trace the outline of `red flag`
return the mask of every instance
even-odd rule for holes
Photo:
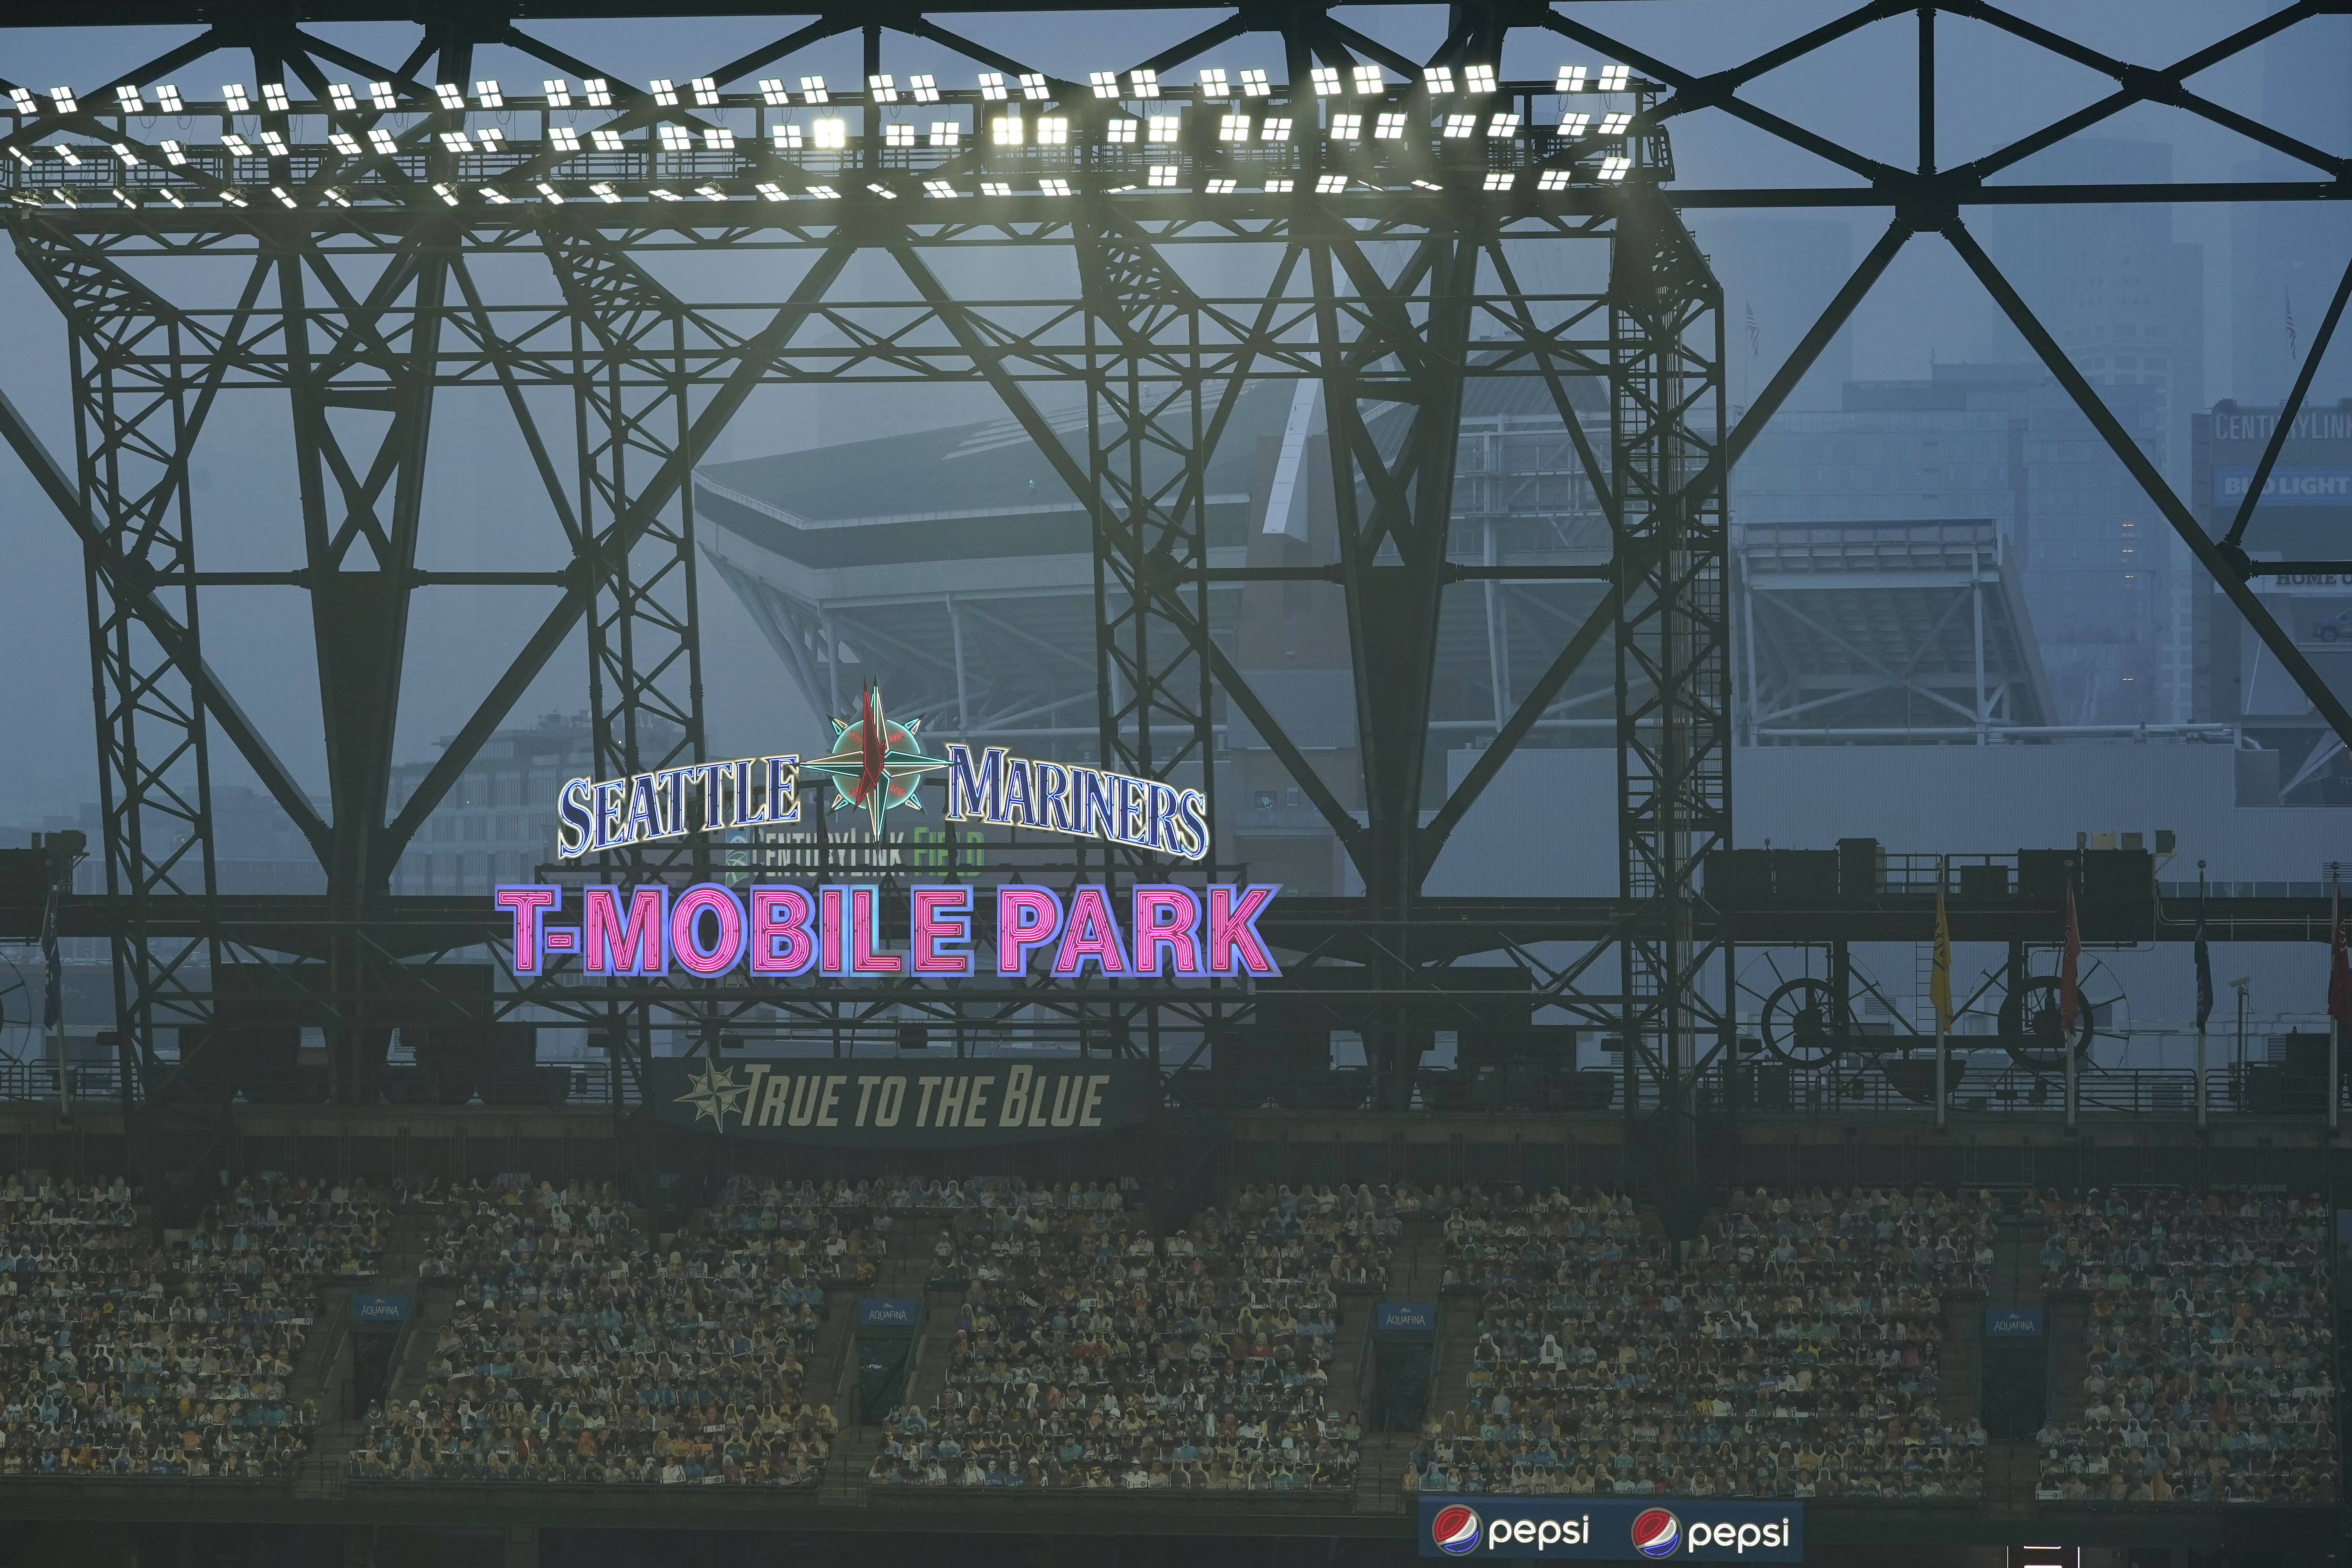
[[[2065,939],[2060,979],[2060,1016],[2063,1034],[2071,1048],[2081,1011],[2078,970],[2081,945],[2074,891],[2071,886],[2067,889],[2065,913]]]
[[[2330,1018],[2348,1031],[2352,1031],[2352,956],[2347,956],[2347,934],[2340,884],[2334,890],[2333,926],[2327,1010]]]

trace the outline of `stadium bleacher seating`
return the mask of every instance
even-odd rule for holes
[[[2328,1211],[2317,1195],[2093,1193],[2080,1198],[2042,1197],[2046,1287],[2091,1292],[2082,1418],[2050,1422],[2040,1431],[2040,1498],[2049,1501],[2328,1503],[2337,1487]]]

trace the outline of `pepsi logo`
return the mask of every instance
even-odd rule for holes
[[[1675,1514],[1664,1509],[1651,1509],[1641,1513],[1633,1523],[1631,1536],[1633,1546],[1646,1558],[1664,1558],[1673,1554],[1680,1543],[1682,1533],[1681,1522]]]
[[[1433,1542],[1442,1551],[1449,1554],[1459,1555],[1474,1551],[1479,1543],[1481,1521],[1477,1513],[1465,1506],[1451,1505],[1439,1510],[1432,1521]]]

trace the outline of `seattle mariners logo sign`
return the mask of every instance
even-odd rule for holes
[[[1458,1555],[1472,1552],[1478,1546],[1481,1531],[1481,1521],[1477,1513],[1466,1506],[1452,1505],[1440,1510],[1432,1523],[1432,1538],[1434,1544],[1448,1554]]]
[[[1650,1509],[1640,1514],[1631,1527],[1631,1538],[1633,1547],[1645,1557],[1661,1558],[1672,1556],[1680,1543],[1682,1535],[1681,1522],[1675,1514],[1664,1509]]]
[[[922,773],[947,765],[945,759],[925,754],[917,737],[920,718],[901,722],[886,719],[879,690],[869,687],[862,693],[860,711],[855,721],[832,717],[835,750],[830,755],[803,760],[800,770],[830,777],[835,787],[835,806],[864,809],[878,838],[887,809],[903,805],[920,810],[918,792]]]

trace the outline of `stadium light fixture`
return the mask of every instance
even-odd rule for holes
[[[352,205],[345,193],[340,187],[328,187],[322,193],[325,198],[337,206],[347,208]]]
[[[1444,188],[1441,184],[1423,179],[1415,178],[1409,183],[1415,188],[1432,192],[1441,192]]]
[[[677,106],[679,99],[673,79],[654,79],[647,86],[656,106]]]
[[[184,112],[184,105],[178,89],[173,85],[163,85],[156,89],[157,107],[162,112],[180,114]]]
[[[374,127],[368,133],[371,149],[378,155],[390,155],[397,152],[397,140],[395,134],[386,127]]]
[[[1204,188],[1205,194],[1213,195],[1233,195],[1236,192],[1238,184],[1236,180],[1230,178],[1213,178],[1206,182]]]
[[[222,91],[225,109],[234,113],[251,112],[251,104],[246,88],[240,83],[223,84]]]
[[[938,103],[941,97],[934,74],[921,74],[910,76],[909,86],[913,100],[919,103]]]
[[[1110,121],[1106,127],[1106,139],[1108,143],[1123,145],[1135,143],[1138,140],[1139,123],[1136,120],[1120,118]]]
[[[714,78],[692,79],[689,84],[697,105],[700,107],[717,107],[719,103],[719,94]]]
[[[790,102],[790,94],[781,79],[760,79],[758,85],[764,104],[769,107],[787,107]]]
[[[1129,89],[1132,96],[1139,100],[1155,100],[1160,98],[1160,88],[1155,69],[1138,68],[1129,73]]]
[[[1178,185],[1181,173],[1180,165],[1150,165],[1147,171],[1147,185],[1151,188],[1173,188]]]
[[[1611,65],[1601,68],[1598,79],[1598,90],[1610,93],[1622,92],[1628,89],[1630,83],[1630,68],[1622,65]]]
[[[176,140],[166,140],[159,144],[167,163],[174,167],[184,166],[188,161],[183,144]]]
[[[1315,185],[1315,193],[1320,195],[1332,195],[1345,193],[1349,181],[1348,176],[1338,174],[1325,174],[1318,176]]]
[[[1223,99],[1231,95],[1227,74],[1223,68],[1204,68],[1199,72],[1198,95],[1204,99]]]
[[[1587,89],[1589,70],[1584,65],[1563,65],[1559,69],[1554,90],[1561,94],[1579,93]]]
[[[1454,81],[1452,68],[1445,66],[1433,66],[1425,68],[1423,74],[1424,85],[1432,95],[1451,94],[1454,89]]]
[[[619,153],[625,150],[624,139],[619,132],[600,129],[591,132],[592,142],[596,151],[603,153]]]
[[[613,105],[610,86],[606,79],[591,78],[584,80],[583,85],[587,105],[592,108],[609,108]]]
[[[1352,77],[1354,92],[1359,96],[1372,96],[1383,93],[1387,89],[1381,68],[1376,64],[1359,64],[1353,68]]]
[[[1294,121],[1290,117],[1269,117],[1262,122],[1258,140],[1266,142],[1286,142],[1290,141]]]
[[[554,126],[550,128],[548,132],[551,148],[554,151],[565,153],[575,153],[580,151],[580,137],[577,129],[570,126]]]
[[[1154,144],[1173,144],[1181,139],[1181,117],[1175,114],[1151,115],[1146,121],[1147,140]]]
[[[1605,136],[1622,136],[1631,128],[1633,115],[1625,112],[1613,112],[1603,117],[1599,128],[1599,134]]]
[[[359,106],[354,89],[349,83],[336,83],[329,85],[328,95],[331,109],[335,111],[343,112],[355,111]]]
[[[138,86],[125,84],[115,89],[120,111],[128,114],[142,113],[145,107],[142,91]]]
[[[814,105],[822,105],[830,101],[824,78],[821,76],[804,76],[800,79],[800,88],[805,102]]]
[[[1465,81],[1464,91],[1472,94],[1490,94],[1497,90],[1496,69],[1492,65],[1471,64],[1464,68]]]
[[[1612,183],[1622,182],[1631,168],[1631,159],[1622,156],[1611,156],[1602,159],[1598,174],[1600,180]]]
[[[1407,116],[1402,112],[1385,112],[1378,115],[1373,131],[1374,140],[1397,141],[1402,139],[1407,122]]]
[[[480,79],[474,83],[477,106],[486,110],[497,109],[505,106],[500,83],[495,79]]]
[[[1035,141],[1039,146],[1061,146],[1069,143],[1069,122],[1066,117],[1046,116],[1036,121]]]
[[[877,183],[868,183],[866,187],[869,192],[885,200],[898,200],[898,193],[887,185]]]
[[[1002,197],[1011,195],[1011,188],[1008,183],[998,181],[983,181],[980,184],[982,196]]]
[[[803,148],[803,131],[799,125],[780,123],[771,128],[772,147],[779,153],[797,153]]]
[[[1038,183],[1040,194],[1049,197],[1067,197],[1074,193],[1067,179],[1052,176],[1041,176]]]
[[[1514,187],[1515,176],[1510,171],[1490,171],[1485,175],[1484,189],[1489,193],[1508,191]]]
[[[221,143],[233,158],[247,158],[254,155],[253,150],[241,135],[233,132],[222,133]]]
[[[1546,169],[1538,173],[1537,187],[1538,191],[1547,193],[1561,191],[1569,187],[1570,180],[1570,171],[1563,169]]]
[[[535,188],[550,205],[561,205],[565,204],[565,196],[553,185],[546,182],[539,182]]]
[[[1241,72],[1242,89],[1244,96],[1251,98],[1264,98],[1271,95],[1271,86],[1265,71],[1262,69],[1245,69]]]
[[[1017,107],[990,121],[992,144],[1002,147],[1015,147],[1024,144],[1024,121]]]
[[[562,78],[542,79],[542,91],[549,108],[570,108],[572,103],[572,95],[567,79]]]
[[[289,108],[289,99],[282,82],[262,84],[260,89],[265,110],[270,112],[286,113]]]
[[[1516,136],[1520,129],[1521,117],[1517,112],[1504,111],[1493,114],[1490,118],[1486,131],[1487,136],[1502,138]]]
[[[116,142],[110,144],[111,151],[126,168],[139,166],[142,161],[125,142]]]
[[[466,108],[465,95],[461,88],[455,84],[436,84],[435,90],[440,109],[461,111]]]
[[[813,144],[817,150],[844,151],[846,146],[846,121],[840,119],[821,119],[813,122],[811,129]]]
[[[731,199],[722,188],[713,184],[706,184],[696,187],[696,193],[709,200],[723,202]]]
[[[939,199],[955,199],[960,195],[949,181],[938,179],[923,181],[923,188],[928,197]]]
[[[1024,100],[1041,101],[1052,96],[1045,76],[1039,73],[1024,73],[1018,79]]]
[[[952,150],[959,146],[963,135],[963,127],[959,121],[933,121],[928,129],[931,146]]]
[[[867,93],[870,101],[880,104],[898,103],[900,95],[892,74],[870,74],[867,78]]]
[[[1115,100],[1119,96],[1118,72],[1109,70],[1095,70],[1088,73],[1088,79],[1094,97],[1098,100]]]
[[[1310,79],[1313,90],[1317,96],[1336,96],[1341,89],[1340,73],[1337,68],[1318,66],[1310,68]]]
[[[1004,101],[1008,95],[1003,73],[985,72],[979,76],[979,89],[983,101]]]
[[[804,187],[810,196],[824,200],[840,200],[840,193],[833,186],[823,184]]]
[[[1293,179],[1286,177],[1271,177],[1265,182],[1264,193],[1269,195],[1286,195],[1293,193],[1295,183]]]
[[[1447,139],[1464,139],[1471,136],[1476,129],[1477,121],[1475,115],[1465,113],[1448,114],[1443,124],[1442,135]]]
[[[778,184],[772,182],[763,182],[755,185],[755,191],[763,199],[776,204],[789,201],[788,195]]]
[[[623,199],[612,184],[602,182],[590,184],[590,192],[606,205],[617,205]]]
[[[443,200],[446,205],[454,207],[459,205],[459,198],[451,185],[442,183],[436,183],[430,187],[434,193]]]
[[[358,157],[361,153],[361,144],[356,137],[348,132],[338,131],[330,133],[328,141],[332,151],[341,157]]]
[[[666,187],[654,187],[647,192],[654,198],[667,202],[677,203],[685,200],[682,196]]]
[[[709,127],[704,131],[704,141],[707,148],[713,151],[730,152],[736,149],[736,135],[731,129],[721,127]]]
[[[1563,116],[1559,127],[1559,133],[1561,137],[1570,139],[1582,139],[1588,132],[1591,119],[1588,113],[1571,112]]]

